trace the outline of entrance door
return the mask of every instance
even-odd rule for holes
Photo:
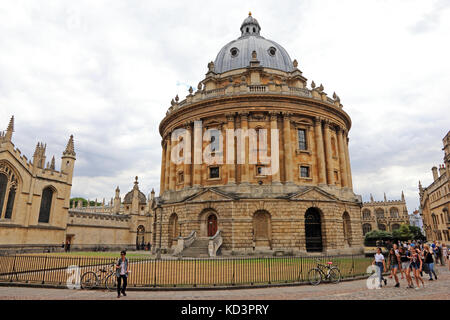
[[[321,252],[323,248],[322,246],[322,242],[321,223],[320,214],[318,210],[314,208],[309,208],[305,214],[305,230],[306,248],[307,252]]]
[[[212,215],[208,216],[207,225],[208,223],[208,237],[214,236],[216,234],[217,230],[217,218],[214,214],[210,214]]]

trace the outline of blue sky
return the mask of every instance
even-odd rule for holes
[[[432,182],[431,167],[442,163],[442,139],[450,128],[450,103],[447,94],[450,81],[450,1],[349,1],[181,1],[159,2],[131,1],[18,1],[2,3],[0,10],[0,125],[6,128],[12,113],[17,118],[13,143],[30,159],[37,141],[47,142],[47,157],[54,155],[59,158],[70,134],[74,134],[77,157],[72,196],[111,199],[118,184],[123,194],[132,187],[134,176],[139,175],[141,190],[146,193],[159,188],[161,150],[158,126],[175,94],[185,97],[189,86],[196,87],[207,71],[207,63],[213,60],[223,45],[238,37],[240,25],[250,10],[262,26],[261,35],[277,42],[286,48],[292,59],[297,59],[305,77],[323,85],[330,97],[335,90],[354,123],[349,135],[354,191],[368,201],[370,192],[380,201],[385,191],[389,199],[398,199],[404,190],[409,211],[418,206],[418,179],[425,186]]]

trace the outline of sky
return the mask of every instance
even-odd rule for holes
[[[10,1],[0,3],[0,130],[6,129],[11,115],[15,115],[14,143],[30,160],[38,140],[47,143],[47,159],[60,158],[70,135],[74,135],[77,157],[71,197],[112,198],[117,185],[123,195],[132,188],[134,177],[139,175],[140,189],[147,194],[154,188],[158,193],[160,176],[161,142],[158,127],[175,95],[186,97],[189,86],[196,87],[207,71],[207,64],[214,59],[224,45],[240,36],[240,26],[250,10],[261,26],[261,35],[282,45],[299,64],[299,68],[310,83],[322,84],[330,97],[336,91],[352,121],[349,144],[354,191],[368,201],[371,192],[376,200],[382,200],[385,192],[388,199],[399,199],[403,189],[410,213],[418,206],[418,180],[425,187],[432,182],[431,167],[443,163],[442,139],[450,129],[450,100],[447,93],[450,80],[450,0],[389,0],[239,1],[40,1]]]

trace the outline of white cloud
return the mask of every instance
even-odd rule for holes
[[[250,9],[262,26],[262,35],[276,41],[285,47],[309,80],[324,84],[326,93],[337,92],[354,123],[349,137],[355,190],[367,199],[370,192],[380,199],[385,191],[389,198],[398,198],[404,189],[410,211],[418,206],[417,183],[420,178],[425,186],[432,181],[430,168],[442,161],[442,138],[450,128],[450,104],[446,94],[450,76],[449,56],[450,16],[448,1],[344,1],[230,1],[226,2],[184,1],[159,2],[141,1],[57,1],[17,1],[4,4],[0,10],[0,117],[5,127],[11,114],[16,114],[15,144],[30,158],[37,142],[42,140],[48,143],[47,156],[60,155],[70,134],[75,134],[77,158],[72,195],[93,198],[112,197],[117,184],[124,194],[131,187],[135,175],[139,175],[141,189],[147,194],[152,188],[159,189],[160,141],[158,126],[175,94],[183,98],[189,86],[195,87],[205,74],[207,63],[212,60],[223,45],[239,36],[239,26]]]

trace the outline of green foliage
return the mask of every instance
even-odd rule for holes
[[[378,230],[373,230],[367,233],[366,232],[365,239],[368,240],[389,240],[393,238],[393,236],[390,232]]]
[[[412,236],[412,239],[417,240],[425,240],[426,238],[422,233],[420,228],[415,226],[409,226],[409,229]]]
[[[88,200],[80,197],[75,197],[77,198],[71,198],[70,201],[70,206],[71,208],[76,207],[79,201],[82,201],[82,207],[86,207]],[[103,204],[98,202],[93,201],[89,201],[89,206],[100,206]]]
[[[413,237],[413,235],[410,230],[409,225],[404,224],[402,225],[401,225],[399,229],[393,231],[392,234],[395,239],[406,241],[404,240],[411,240]]]

